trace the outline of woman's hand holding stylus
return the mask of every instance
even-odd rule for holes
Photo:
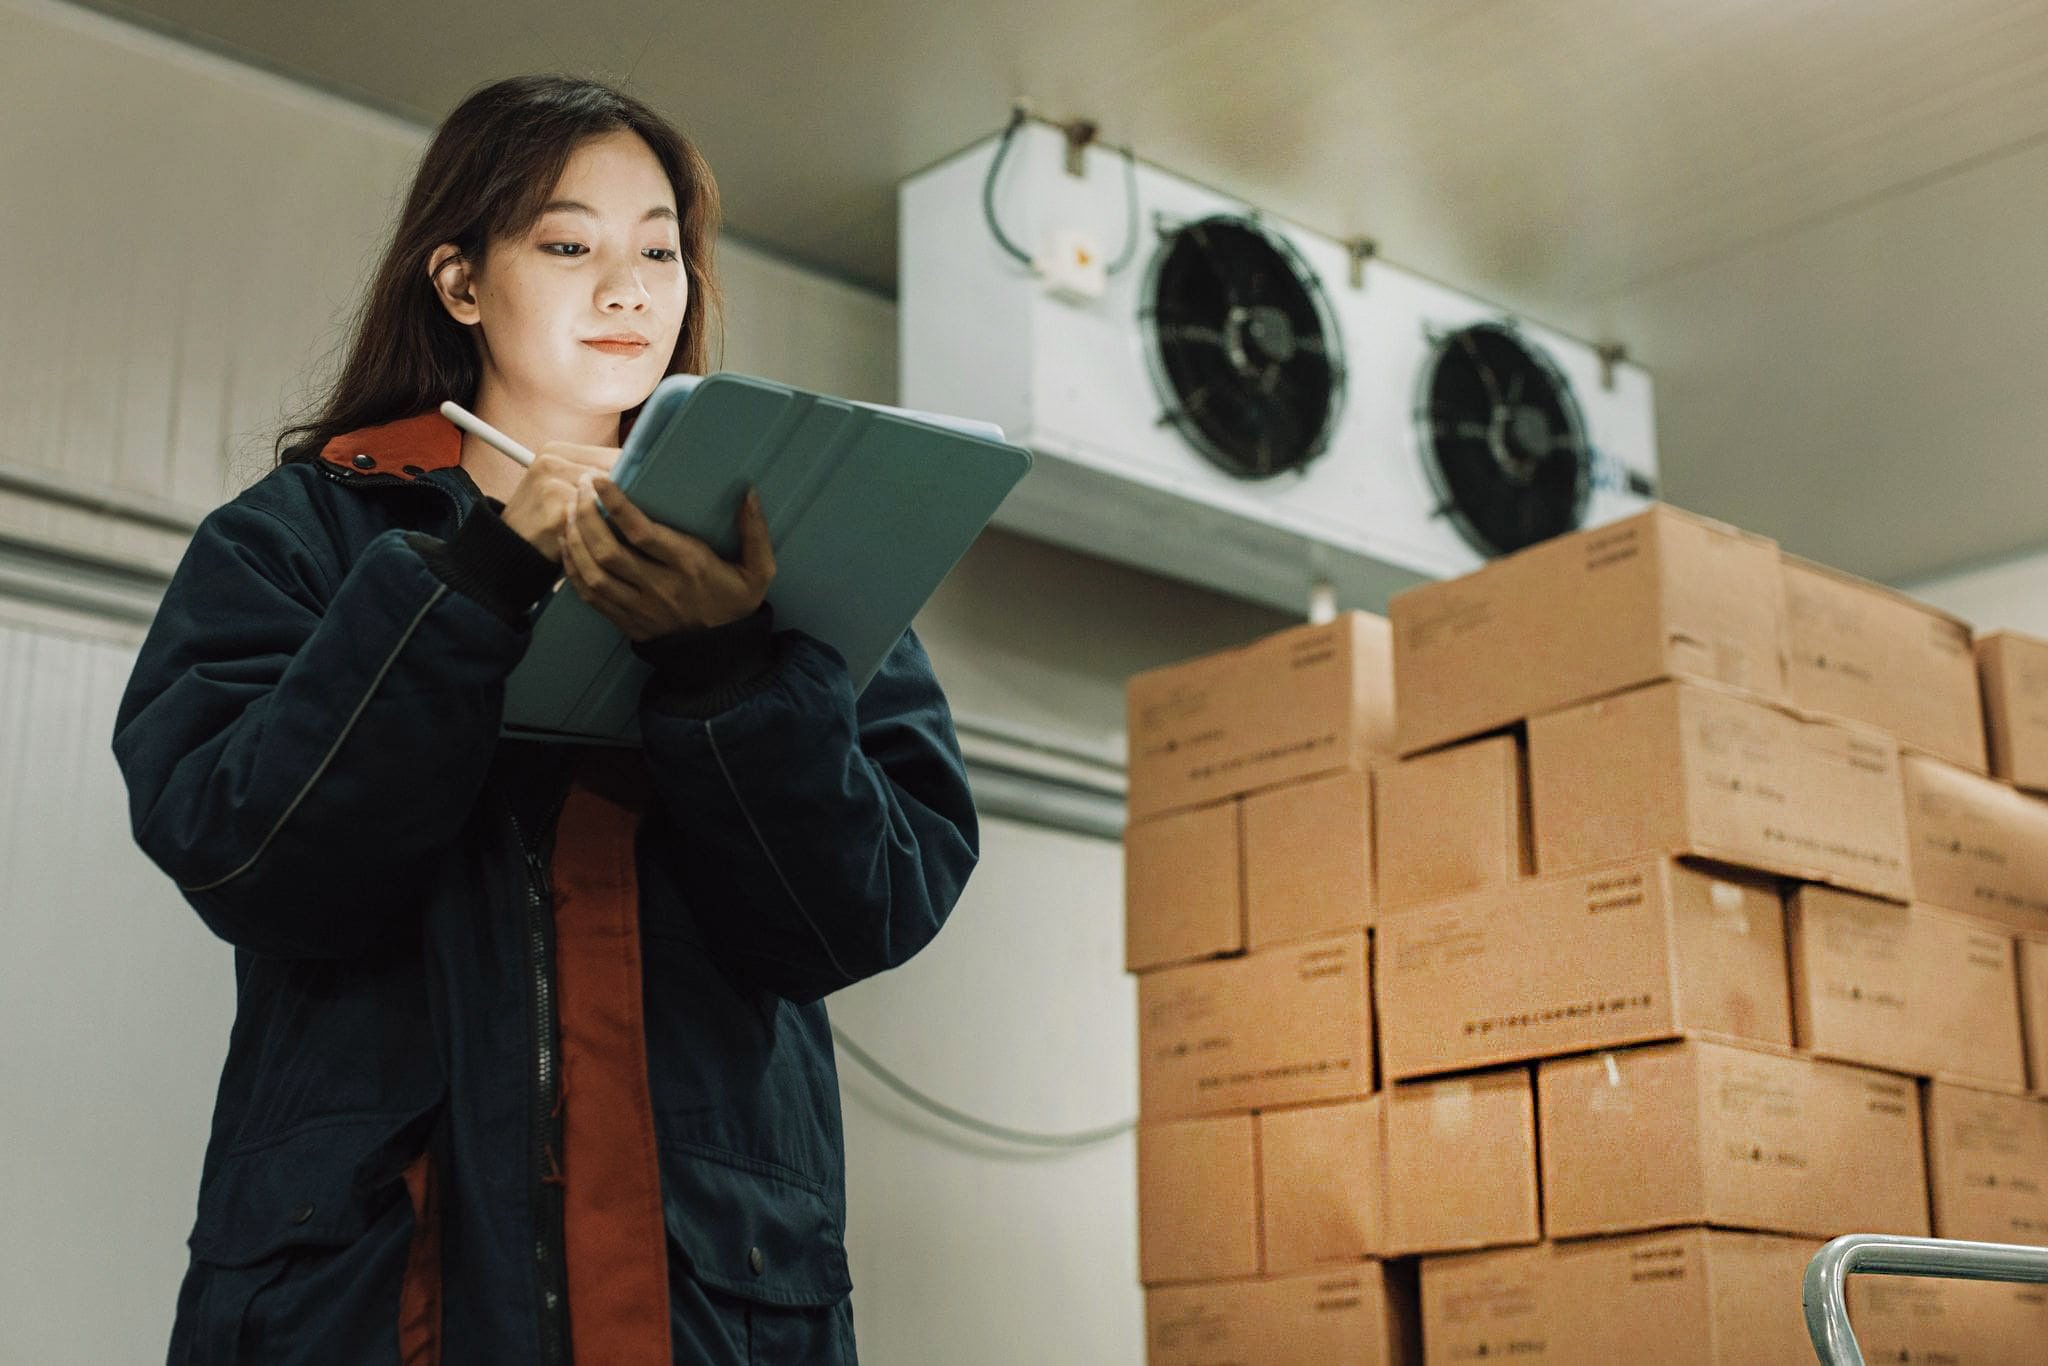
[[[768,528],[755,491],[743,499],[736,519],[741,549],[738,562],[726,561],[702,540],[652,521],[601,475],[583,475],[564,539],[563,564],[574,591],[632,640],[648,640],[680,630],[717,627],[749,616],[760,606],[776,574],[776,565]]]
[[[551,442],[541,448],[523,474],[502,512],[503,521],[549,559],[563,559],[565,531],[576,504],[579,480],[585,474],[607,474],[620,454],[619,448]]]

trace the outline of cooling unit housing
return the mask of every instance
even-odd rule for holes
[[[999,134],[905,181],[899,188],[900,403],[992,420],[1039,458],[996,517],[999,526],[1291,611],[1303,610],[1317,581],[1330,583],[1340,604],[1377,610],[1402,586],[1470,571],[1492,555],[1633,512],[1655,495],[1656,464],[1650,377],[1626,361],[1605,366],[1594,348],[1375,259],[1354,268],[1346,246],[1147,165],[1135,168],[1136,249],[1095,298],[1055,288],[1002,247],[988,221],[1034,255],[1076,230],[1113,256],[1126,241],[1128,170],[1120,153],[1090,145],[1072,175],[1061,130],[1031,122],[1017,128],[992,183]]]

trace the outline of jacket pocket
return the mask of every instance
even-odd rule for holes
[[[190,1245],[192,1253],[190,1308],[175,1328],[171,1358],[205,1366],[341,1361],[376,1363],[397,1361],[401,1295],[414,1233],[413,1201],[407,1195],[403,1169],[424,1148],[430,1111],[421,1115],[361,1114],[314,1119],[274,1138],[227,1151],[202,1191]]]
[[[854,1360],[848,1297],[852,1288],[839,1223],[822,1187],[785,1168],[702,1145],[671,1143],[661,1150],[664,1214],[671,1254],[671,1324],[675,1359],[707,1362],[840,1363]]]

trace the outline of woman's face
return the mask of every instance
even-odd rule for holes
[[[516,409],[592,416],[617,414],[642,402],[665,375],[690,299],[673,190],[658,160],[638,134],[622,131],[586,140],[573,151],[544,210],[525,235],[491,242],[483,268],[471,280],[485,368],[484,385]]]

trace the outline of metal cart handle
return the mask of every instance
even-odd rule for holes
[[[1851,1273],[1863,1273],[2048,1284],[2048,1248],[1901,1236],[1854,1234],[1834,1238],[1812,1258],[1803,1278],[1803,1304],[1809,1332],[1821,1366],[1864,1366],[1865,1359],[1852,1332],[1845,1299],[1846,1279]]]

